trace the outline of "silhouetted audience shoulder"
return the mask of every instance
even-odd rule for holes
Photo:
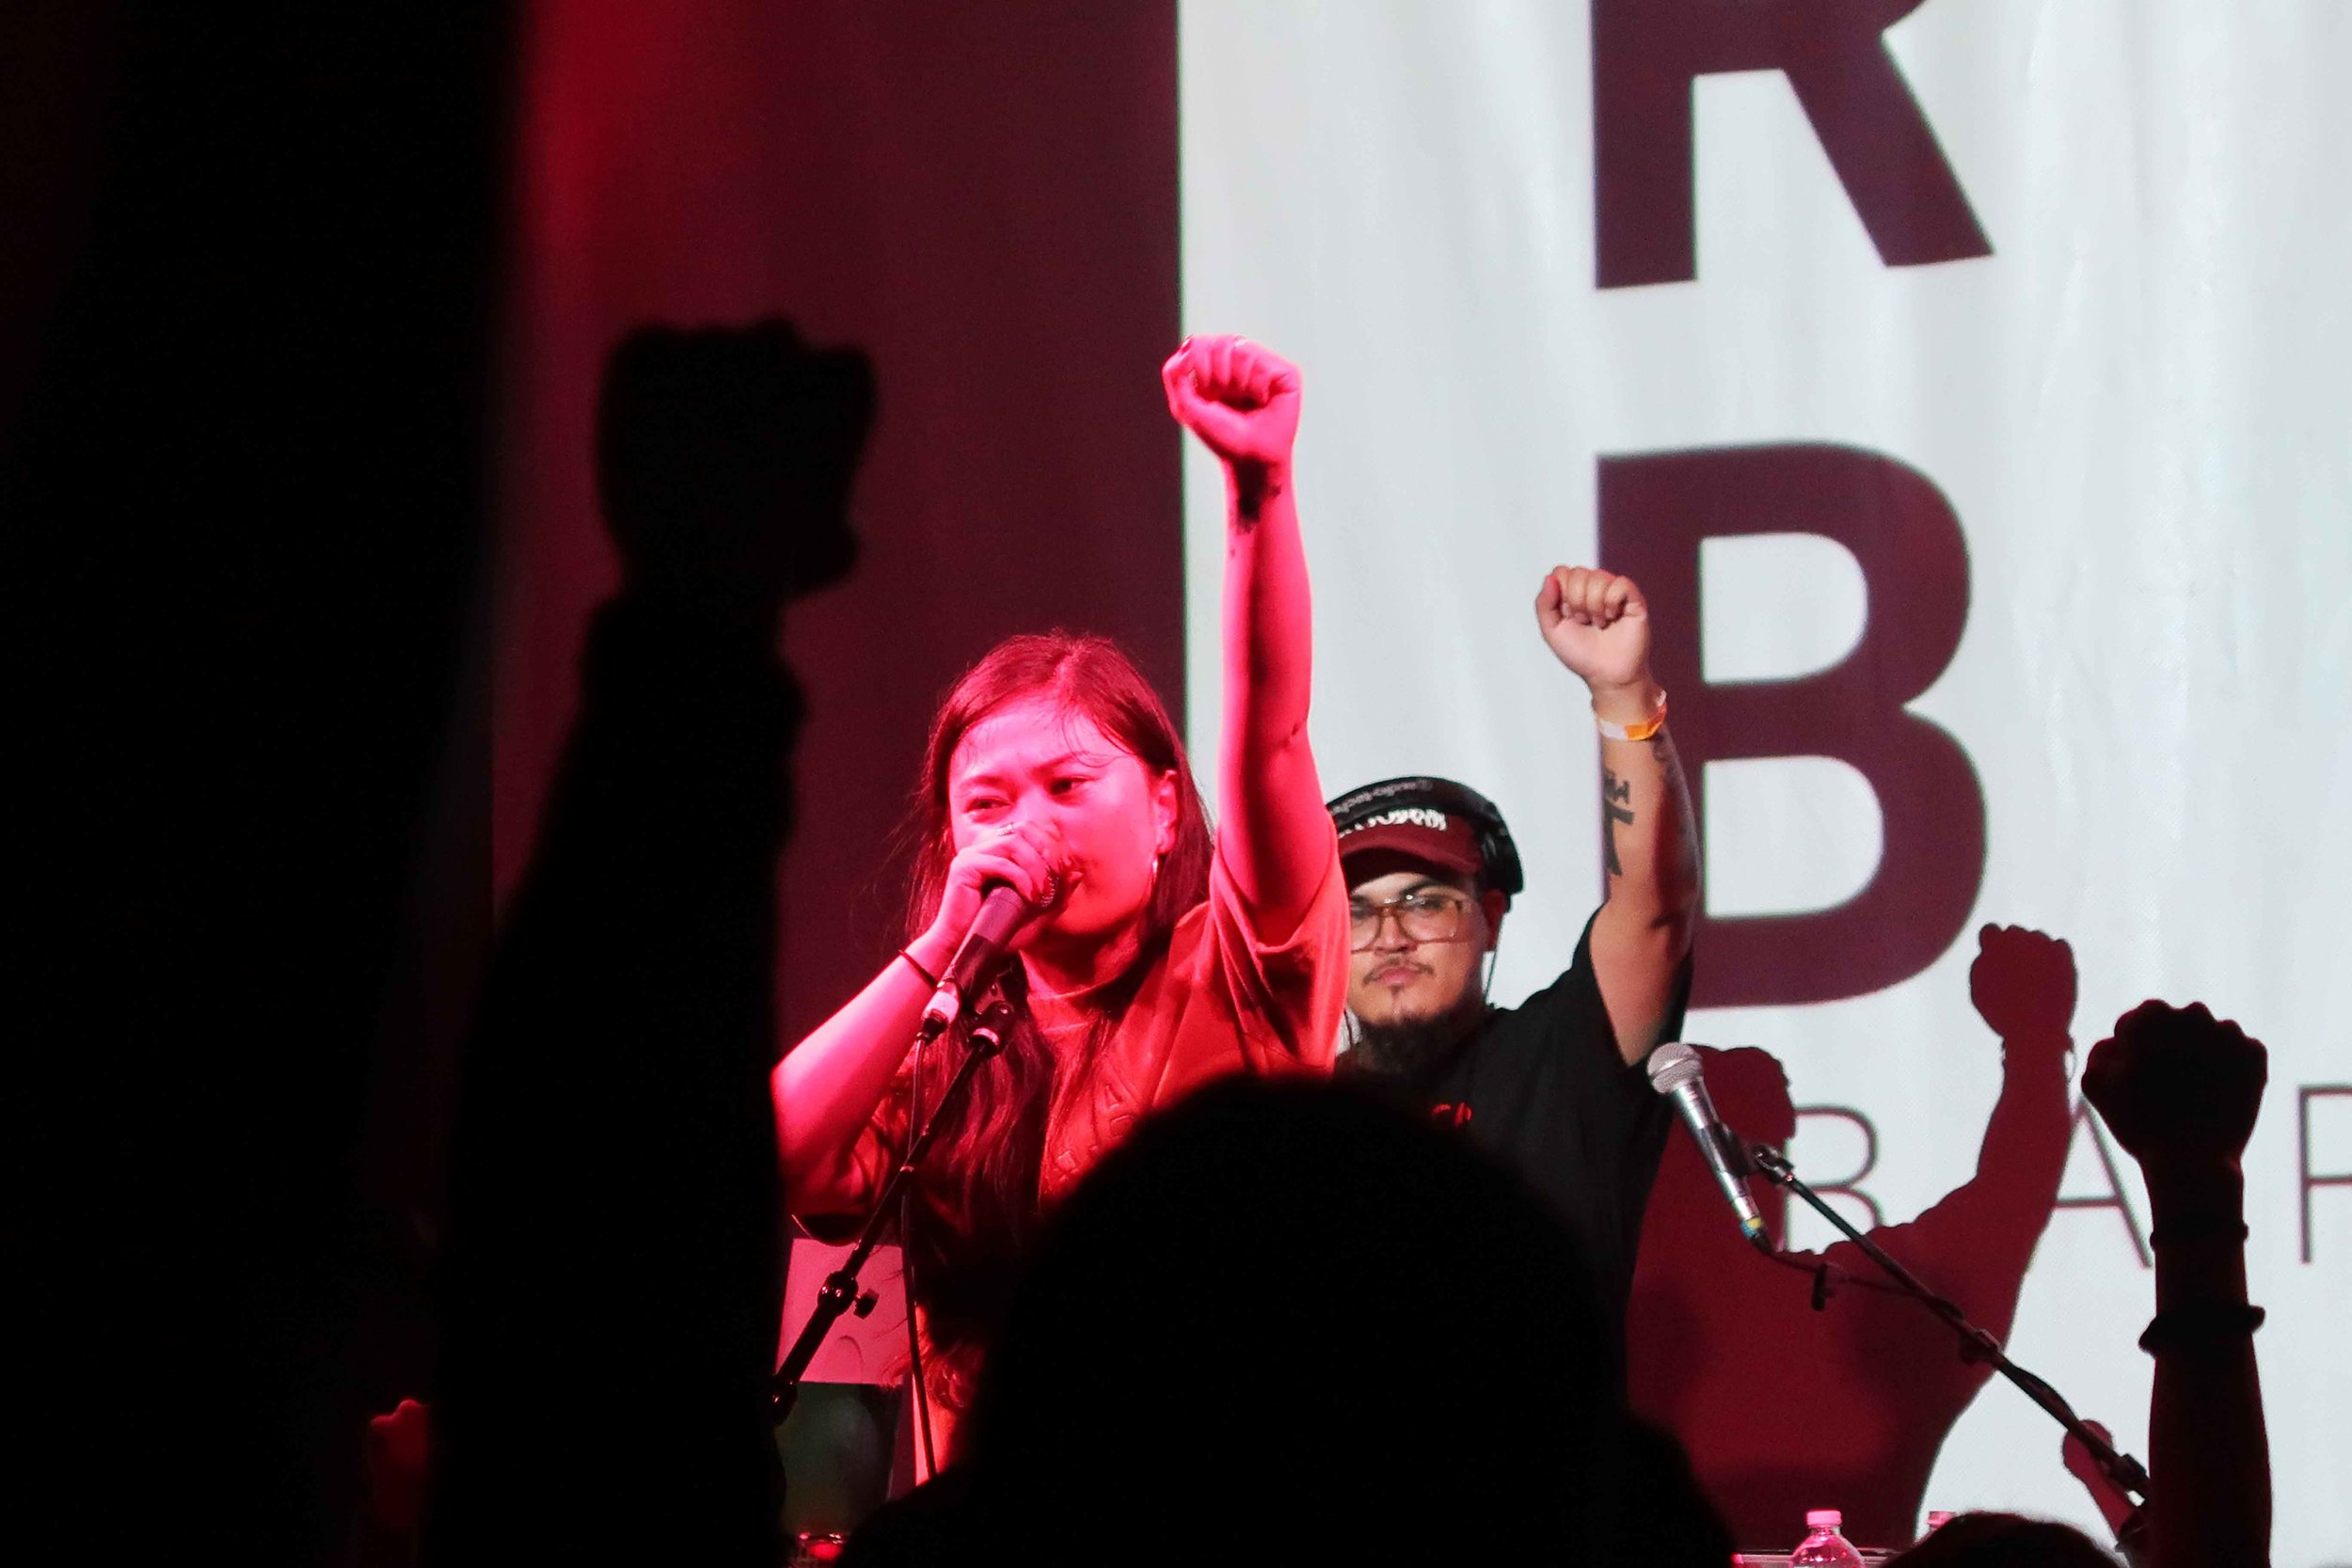
[[[2093,1049],[2084,1074],[2084,1091],[2118,1141],[2142,1166],[2152,1211],[2157,1312],[2140,1341],[2155,1362],[2151,1411],[2149,1532],[2153,1568],[2268,1562],[2271,1502],[2267,1440],[2252,1336],[2264,1314],[2247,1301],[2242,1152],[2252,1132],[2266,1081],[2266,1052],[2232,1022],[2216,1020],[2201,1003],[2180,1010],[2153,1000],[2118,1020],[2114,1035]]]
[[[789,825],[787,761],[803,708],[774,651],[786,601],[840,577],[855,555],[845,515],[850,480],[872,407],[871,379],[861,355],[809,350],[780,322],[743,330],[640,330],[614,351],[597,431],[600,492],[626,572],[622,592],[596,614],[582,663],[582,705],[545,811],[531,866],[507,913],[468,1051],[453,1158],[443,1364],[435,1403],[427,1548],[437,1560],[595,1559],[773,1562],[779,1498],[765,1396],[781,1291],[773,1119],[767,1081],[773,1042],[774,866]]]
[[[1565,1228],[1518,1178],[1474,1149],[1363,1091],[1328,1084],[1228,1080],[1148,1121],[1083,1181],[1054,1219],[1010,1310],[975,1408],[961,1497],[903,1501],[852,1543],[853,1564],[930,1562],[948,1542],[1047,1561],[1599,1560],[1622,1526],[1641,1531],[1646,1560],[1722,1564],[1731,1543],[1696,1497],[1670,1438],[1628,1432],[1583,1260]]]
[[[1892,1560],[1903,1568],[2115,1568],[2116,1559],[2089,1537],[2064,1524],[2000,1513],[1972,1513],[1955,1516],[1924,1540]]]

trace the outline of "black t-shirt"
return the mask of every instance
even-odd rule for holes
[[[1673,1117],[1672,1106],[1650,1086],[1644,1064],[1627,1066],[1619,1052],[1591,963],[1589,920],[1568,970],[1517,1008],[1496,1008],[1456,1050],[1428,1071],[1419,1085],[1438,1120],[1466,1130],[1479,1145],[1516,1168],[1565,1220],[1584,1248],[1608,1322],[1621,1329],[1645,1209]],[[1678,1038],[1691,980],[1687,957],[1661,1026],[1661,1039]]]

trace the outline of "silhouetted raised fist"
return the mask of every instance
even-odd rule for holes
[[[2266,1080],[2266,1052],[2231,1022],[2216,1020],[2201,1003],[2181,1009],[2152,1000],[2119,1019],[2114,1036],[2094,1047],[2083,1074],[2083,1090],[2119,1141],[2145,1167],[2210,1169],[2234,1168],[2254,1125]]]
[[[2071,946],[2064,941],[2029,928],[1988,924],[1979,930],[1979,953],[1969,973],[1971,999],[1981,1019],[2007,1042],[2044,1041],[2068,1036],[2077,998],[2077,971]]]
[[[608,361],[598,417],[597,463],[602,505],[631,587],[721,610],[764,610],[843,578],[856,558],[856,543],[848,519],[850,486],[874,411],[874,381],[867,359],[858,349],[812,349],[786,321],[774,319],[739,328],[639,327],[621,341]]]

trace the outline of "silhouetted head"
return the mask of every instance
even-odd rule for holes
[[[1581,1256],[1570,1235],[1516,1176],[1420,1118],[1341,1085],[1232,1079],[1211,1086],[1145,1124],[1089,1175],[1053,1218],[991,1358],[966,1450],[992,1503],[1065,1549],[1093,1540],[1101,1561],[1220,1556],[1219,1528],[1245,1532],[1248,1557],[1342,1561],[1353,1547],[1425,1545],[1430,1560],[1469,1560],[1537,1539],[1552,1549],[1590,1529],[1612,1497],[1622,1429],[1606,1342]]]
[[[2059,1523],[1998,1513],[1970,1513],[1954,1517],[1892,1561],[1905,1568],[2114,1568],[2116,1559],[2076,1529]]]
[[[1644,1224],[1639,1300],[1631,1317],[1636,1366],[1647,1360],[1650,1386],[1671,1369],[1661,1357],[1670,1328],[1720,1309],[1725,1299],[1718,1289],[1724,1267],[1746,1267],[1748,1251],[1695,1142],[1678,1129],[1668,1135]],[[1698,1047],[1708,1094],[1725,1125],[1746,1141],[1784,1147],[1794,1132],[1795,1115],[1784,1069],[1776,1058],[1763,1049]],[[1748,1184],[1772,1237],[1785,1237],[1786,1192],[1775,1183],[1758,1180]],[[1685,1354],[1698,1348],[1685,1337]]]
[[[1704,1058],[1705,1080],[1710,1098],[1724,1122],[1748,1140],[1783,1146],[1794,1135],[1796,1116],[1785,1068],[1775,1056],[1756,1046],[1706,1051]]]

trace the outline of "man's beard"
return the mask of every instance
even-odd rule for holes
[[[1483,1020],[1487,1009],[1485,997],[1477,988],[1469,987],[1450,1008],[1428,1016],[1377,1023],[1351,1017],[1352,1043],[1341,1061],[1346,1071],[1393,1079],[1419,1080],[1448,1059]]]

